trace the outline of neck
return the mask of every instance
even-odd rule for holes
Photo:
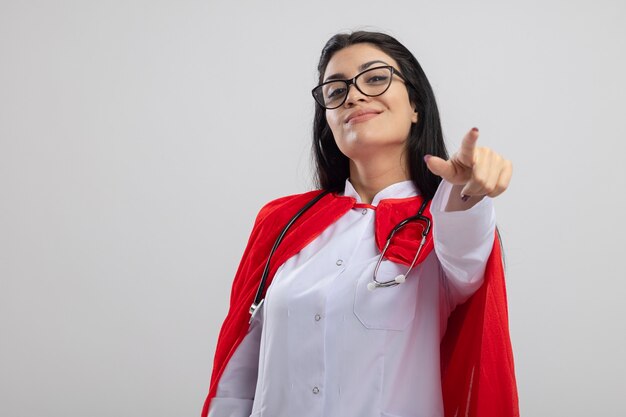
[[[410,179],[404,155],[403,153],[393,158],[383,155],[365,160],[350,160],[350,181],[363,202],[367,204],[371,203],[376,194],[385,188],[395,183]]]

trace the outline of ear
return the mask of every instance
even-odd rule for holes
[[[417,112],[417,108],[416,104],[412,101],[410,101],[410,105],[413,111],[411,115],[411,121],[413,124],[417,123],[417,122],[419,118],[419,113]]]

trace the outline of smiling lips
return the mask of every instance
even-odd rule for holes
[[[348,116],[345,120],[345,124],[352,124],[361,122],[366,121],[377,116],[377,115],[381,113],[380,111],[364,109],[365,110],[359,110],[354,112]]]

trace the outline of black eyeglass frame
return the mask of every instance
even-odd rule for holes
[[[359,92],[369,97],[376,97],[382,95],[388,90],[392,83],[394,74],[403,80],[408,86],[412,86],[411,84],[401,72],[390,65],[385,65],[366,69],[351,79],[336,79],[327,81],[313,88],[311,92],[314,99],[318,105],[327,110],[335,109],[341,107],[345,102],[349,94],[349,89],[351,85],[355,86]],[[372,95],[364,92],[360,89],[356,82],[359,77],[364,74],[371,71],[378,70],[384,68],[389,69],[391,73],[390,80],[386,88],[381,93]],[[323,100],[323,93],[320,99],[316,96],[316,91],[321,91],[325,85],[342,81],[346,86],[346,93],[341,103],[333,107],[328,107],[319,100]]]

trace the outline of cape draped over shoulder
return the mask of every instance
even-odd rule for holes
[[[454,310],[448,320],[447,330],[441,343],[441,378],[445,417],[519,417],[519,411],[513,358],[508,327],[508,315],[503,265],[499,239],[496,233],[492,250],[486,266],[484,282],[472,297]],[[216,394],[218,384],[228,362],[247,333],[249,326],[249,309],[254,299],[267,258],[276,239],[286,224],[300,209],[321,191],[317,190],[274,200],[263,207],[257,217],[232,285],[229,310],[219,333],[209,391],[201,415],[207,417],[211,400]],[[266,290],[279,266],[306,246],[355,205],[356,199],[330,193],[323,197],[294,223],[273,255],[265,288]],[[376,241],[379,251],[383,248],[391,229],[402,220],[416,214],[423,200],[421,196],[382,200],[376,208]],[[415,255],[421,234],[420,226],[411,222],[396,234],[384,257],[408,266]],[[431,231],[416,263],[421,263],[434,248]],[[429,204],[423,214],[430,218]]]

